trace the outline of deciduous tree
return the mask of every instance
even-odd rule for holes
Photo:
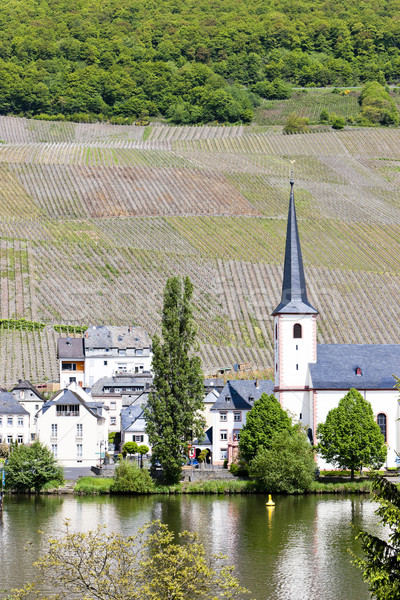
[[[203,406],[204,385],[199,356],[195,355],[196,345],[196,328],[194,322],[191,300],[193,288],[189,278],[172,277],[168,280],[165,288],[162,321],[162,341],[157,335],[153,339],[153,355],[152,368],[154,372],[154,390],[150,393],[147,408],[145,409],[146,427],[153,454],[153,460],[158,460],[163,467],[165,478],[169,483],[177,482],[180,478],[183,458],[187,456],[187,443],[203,434],[204,421],[200,413]]]
[[[225,565],[224,556],[207,556],[204,546],[199,542],[195,533],[184,532],[179,534],[177,542],[174,541],[174,533],[169,531],[167,526],[156,521],[146,526],[135,535],[126,537],[117,533],[107,534],[102,527],[88,533],[68,533],[62,538],[50,540],[47,554],[36,563],[41,577],[38,582],[45,581],[47,587],[59,598],[79,597],[88,600],[231,600],[244,597],[247,590],[241,587],[232,572],[234,568]],[[39,592],[38,597],[44,600],[44,595]],[[25,591],[32,590],[32,584]],[[16,597],[23,598],[23,593]]]
[[[51,481],[57,482],[61,484],[63,481],[63,469],[57,462],[50,450],[38,441],[36,441],[30,446],[19,446],[12,451],[6,466],[6,478],[5,480],[6,488],[18,491],[24,491],[34,489],[37,493],[43,488],[45,484]]]
[[[375,421],[370,403],[355,389],[351,389],[340,401],[337,407],[329,411],[325,423],[318,424],[317,435],[319,440],[318,449],[324,459],[341,468],[351,469],[351,479],[354,479],[354,471],[365,466],[379,467],[385,461],[387,450],[380,429]]]
[[[281,406],[279,402],[274,396],[263,393],[259,399],[254,402],[254,405],[247,415],[245,425],[241,431],[239,446],[241,456],[247,461],[252,460],[256,455],[260,449],[266,449],[270,447],[273,435],[277,432],[285,430],[290,430],[292,426],[291,420],[288,414]]]
[[[400,492],[397,486],[376,474],[373,483],[374,500],[380,504],[375,512],[381,519],[381,523],[390,528],[390,538],[386,541],[365,531],[361,531],[357,536],[361,541],[365,557],[361,558],[356,557],[354,562],[363,570],[363,578],[368,584],[371,592],[376,600],[397,600],[400,596]]]

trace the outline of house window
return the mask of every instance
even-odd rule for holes
[[[240,422],[241,420],[241,412],[234,412],[234,421],[236,422]]]
[[[225,412],[220,412],[220,421],[227,421],[227,413]]]
[[[7,438],[7,442],[8,444],[12,444],[13,440],[13,439],[12,435],[8,435]]]
[[[377,423],[380,428],[382,434],[384,438],[385,444],[387,441],[387,418],[385,414],[384,413],[380,413],[377,417]]]
[[[2,417],[0,417],[0,426],[2,426]]]
[[[23,417],[18,417],[18,426],[21,427],[22,427],[24,423],[23,422]]]
[[[77,444],[76,447],[76,454],[77,458],[82,458],[83,452],[83,445],[81,444]]]
[[[110,417],[110,425],[116,425],[116,417]]]
[[[223,441],[227,441],[227,432],[226,430],[222,430],[221,432],[220,430],[220,440]]]
[[[104,360],[104,366],[107,366],[108,365],[108,361],[106,360]]]
[[[7,425],[9,426],[13,426],[13,417],[8,417],[7,420]]]
[[[302,338],[302,328],[301,324],[297,323],[293,325],[293,337],[296,338]]]
[[[116,403],[115,401],[111,401],[110,404],[110,408],[114,410],[116,409]]]
[[[119,351],[119,355],[121,356],[125,356],[126,354],[126,349],[120,349]]]
[[[220,460],[224,460],[228,458],[227,449],[221,449],[220,452]]]
[[[76,435],[78,438],[82,438],[83,436],[83,425],[82,423],[78,423],[77,426]]]
[[[55,459],[56,457],[57,459],[58,453],[58,445],[56,444],[52,444],[51,447],[51,451]]]
[[[76,377],[69,377],[69,383],[74,383],[72,382],[76,383]]]
[[[51,424],[51,437],[53,438],[57,438],[58,436],[58,425],[56,424]]]
[[[296,364],[296,370],[298,370],[298,364]]]
[[[25,398],[25,391],[20,391],[19,397],[20,395],[20,400],[24,400]]]
[[[79,416],[79,405],[60,405],[62,404],[58,405],[56,410],[56,414],[58,417],[63,416]]]
[[[144,436],[142,435],[136,435],[132,436],[132,441],[139,442],[143,442],[144,440]]]
[[[143,354],[143,349],[136,349],[136,355],[138,356],[142,356]]]
[[[62,370],[67,371],[75,371],[77,370],[77,366],[76,363],[67,362],[63,362],[62,365]]]
[[[36,438],[36,434],[32,433],[31,434],[31,442],[33,442]]]
[[[39,404],[35,404],[35,410],[39,410]]]
[[[20,444],[24,443],[23,442],[23,435],[18,435],[17,438],[17,442]]]
[[[240,430],[238,429],[234,430],[233,431],[233,441],[239,441],[240,439]]]

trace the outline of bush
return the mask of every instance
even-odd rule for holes
[[[260,449],[250,464],[250,474],[258,479],[267,492],[301,493],[308,490],[314,480],[315,466],[313,450],[305,433],[297,428],[291,431],[284,430],[277,433],[273,436],[269,449]]]
[[[344,128],[346,124],[344,117],[334,115],[332,121],[332,128],[336,130],[340,130]]]
[[[230,472],[235,476],[241,477],[245,477],[248,476],[248,466],[244,460],[240,459],[236,462],[231,464],[230,467]]]
[[[128,493],[134,493],[143,494],[153,492],[155,489],[155,484],[149,473],[146,469],[141,469],[134,463],[123,460],[116,465],[113,481],[111,488],[111,492]]]
[[[0,458],[8,459],[10,452],[8,444],[2,443],[0,445]]]
[[[372,81],[365,84],[360,95],[361,109],[360,119],[362,124],[367,125],[375,125],[379,124],[388,125],[399,125],[400,121],[400,116],[398,110],[394,101],[382,85],[376,81]]]
[[[327,123],[329,120],[329,114],[327,110],[325,109],[323,109],[320,114],[320,123]]]
[[[295,113],[291,113],[288,118],[285,125],[283,130],[285,134],[302,133],[309,131],[308,124],[309,126],[309,119],[307,118],[301,117]]]

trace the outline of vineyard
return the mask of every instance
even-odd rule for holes
[[[400,299],[400,130],[359,128],[286,136],[282,132],[250,127],[146,127],[32,121],[0,116],[0,258],[0,320],[0,372],[0,386],[10,386],[22,377],[38,382],[57,378],[56,341],[59,334],[55,328],[59,323],[74,327],[93,324],[141,324],[152,334],[159,331],[162,293],[167,276],[188,274],[195,285],[195,304],[201,355],[205,373],[239,362],[250,362],[255,368],[265,369],[272,366],[272,324],[270,314],[280,300],[290,169],[294,167],[296,204],[310,299],[320,312],[318,323],[318,342],[349,343],[398,343],[400,327],[396,314]],[[17,328],[10,320],[23,318],[43,325]]]

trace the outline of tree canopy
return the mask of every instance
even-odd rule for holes
[[[164,299],[162,319],[162,341],[157,335],[153,339],[153,355],[152,368],[154,372],[153,389],[150,394],[147,407],[145,411],[146,427],[153,454],[153,461],[158,460],[162,465],[167,482],[177,482],[180,478],[183,462],[187,456],[188,442],[202,435],[204,422],[200,412],[203,407],[204,385],[199,356],[195,355],[196,345],[196,329],[193,318],[193,309],[191,301],[193,290],[193,286],[189,278],[171,277],[167,282],[164,292]]]
[[[281,406],[279,402],[274,396],[263,393],[259,399],[254,402],[254,405],[247,415],[245,425],[241,431],[239,443],[240,455],[247,461],[252,460],[256,455],[260,449],[266,449],[270,447],[274,433],[292,429],[292,423],[288,414]]]
[[[371,406],[356,389],[351,389],[339,402],[337,407],[329,411],[325,423],[318,424],[317,431],[317,436],[319,440],[318,449],[324,459],[341,468],[347,468],[351,470],[351,478],[354,479],[354,471],[365,466],[379,467],[385,461],[387,450],[379,426],[375,421]]]
[[[380,504],[374,512],[381,518],[380,522],[391,530],[388,541],[382,539],[365,531],[359,532],[358,537],[361,541],[365,557],[361,558],[356,557],[354,562],[363,570],[363,578],[369,584],[369,589],[376,600],[397,600],[400,596],[400,492],[397,486],[376,474],[373,483],[373,500]]]
[[[388,0],[349,3],[308,0],[297,2],[264,0],[211,2],[207,0],[189,1],[162,0],[156,4],[143,0],[105,0],[100,3],[80,0],[71,4],[61,0],[30,2],[23,0],[9,0],[0,5],[0,113],[46,114],[59,118],[87,119],[94,115],[121,122],[147,114],[161,114],[174,122],[194,123],[217,119],[231,122],[251,120],[255,97],[246,90],[258,83],[264,84],[253,90],[269,98],[281,92],[282,83],[270,87],[268,83],[280,81],[299,86],[352,85],[367,81],[398,82],[400,68],[398,5]]]
[[[247,591],[241,587],[230,566],[226,565],[224,557],[207,555],[204,546],[199,542],[195,533],[183,532],[174,541],[175,534],[157,520],[143,527],[136,535],[126,536],[115,533],[109,534],[102,528],[86,533],[68,533],[63,537],[49,540],[47,553],[35,565],[41,574],[38,583],[45,581],[46,589],[51,589],[57,598],[79,597],[88,600],[181,600],[230,600],[243,598]],[[20,600],[35,588],[36,581],[14,596]],[[40,584],[36,598],[45,600],[48,596],[40,592]]]
[[[259,480],[265,490],[269,492],[298,493],[303,492],[309,488],[314,478],[316,468],[313,449],[305,432],[298,428],[290,430],[283,430],[273,434],[268,448],[260,448],[250,464],[250,474]]]
[[[57,483],[63,483],[63,468],[59,465],[49,449],[36,440],[31,446],[20,445],[11,452],[8,462],[5,468],[6,472],[5,484],[7,489],[15,490],[20,492],[32,489],[38,492],[43,488],[46,483],[53,481]]]

